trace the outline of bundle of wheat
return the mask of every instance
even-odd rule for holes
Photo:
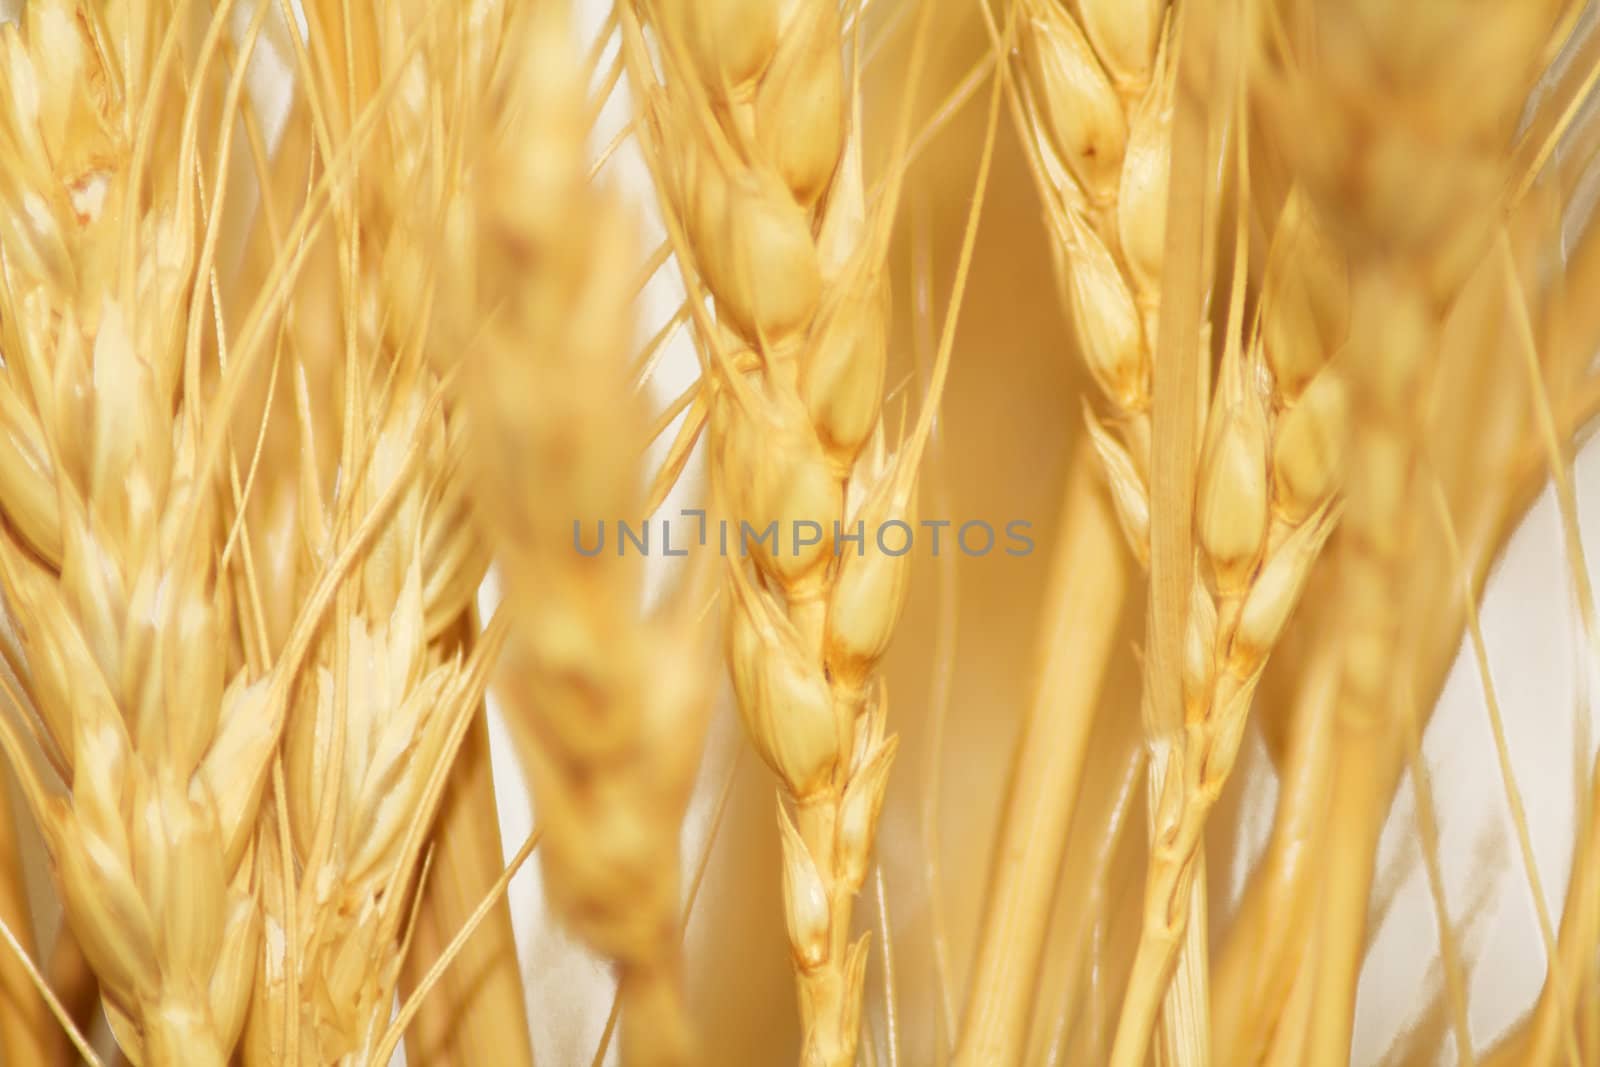
[[[1583,651],[1600,657],[1574,456],[1600,408],[1593,179],[1600,154],[1600,19],[1576,0],[1017,0],[962,8],[840,0],[305,0],[30,0],[0,32],[0,744],[0,1064],[389,1064],[454,1064],[539,1062],[893,1064],[1377,1063],[1357,989],[1400,987],[1372,946],[1409,862],[1438,949],[1383,1062],[1600,1063],[1600,772],[1580,736],[1569,796],[1525,773],[1531,722],[1491,663],[1487,575],[1546,481],[1553,483]],[[1431,715],[1461,645],[1483,699],[1495,812],[1470,865],[1449,850],[1476,811],[1440,782]],[[1042,555],[970,552],[961,506],[988,527],[1059,499]],[[1483,944],[1497,875],[1525,886],[1533,947],[1510,967]],[[535,826],[503,844],[498,822],[525,800],[490,768],[491,691]],[[1506,970],[1523,999],[1486,1024],[1483,967]],[[544,920],[570,934],[576,978],[523,934]],[[699,539],[657,525],[672,491],[694,500]],[[768,779],[735,778],[747,750],[778,778],[776,833]],[[935,105],[919,92],[927,70],[961,70]],[[475,605],[488,573],[503,594],[486,622]],[[537,889],[509,887],[537,846]],[[1384,833],[1416,845],[1390,865]],[[625,113],[602,146],[596,117]],[[668,397],[663,366],[693,383]]]

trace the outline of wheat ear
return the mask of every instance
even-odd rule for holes
[[[7,723],[2,738],[47,842],[68,921],[97,975],[111,1028],[128,1055],[147,1064],[223,1064],[244,1021],[260,928],[246,849],[276,722],[260,680],[238,660],[236,613],[217,559],[215,488],[199,476],[199,439],[210,415],[206,400],[184,383],[198,381],[201,350],[183,335],[201,250],[197,199],[198,97],[225,98],[217,54],[223,19],[152,35],[143,9],[49,2],[30,6],[21,25],[2,28],[9,81],[0,126],[12,163],[5,171],[4,401],[15,451],[0,496],[9,524],[0,545],[0,585],[19,632],[25,694],[35,717]],[[231,124],[242,105],[237,80],[227,84],[223,121]]]
[[[696,1059],[679,969],[680,824],[698,766],[714,675],[709,628],[699,616],[707,589],[694,581],[653,619],[642,616],[643,560],[616,550],[587,551],[594,530],[637,521],[643,498],[639,463],[647,420],[630,380],[634,242],[618,200],[589,184],[585,85],[562,4],[529,7],[493,102],[497,118],[476,179],[483,191],[474,221],[478,244],[477,293],[460,302],[469,349],[465,392],[472,428],[476,508],[497,552],[512,630],[499,692],[528,770],[544,838],[540,849],[545,885],[557,912],[593,949],[617,962],[623,1007],[623,1055],[628,1064],[686,1065]]]
[[[364,186],[370,190],[362,239],[382,246],[376,289],[383,294],[391,343],[401,346],[419,336],[428,365],[446,373],[458,360],[455,338],[428,323],[441,317],[432,290],[444,284],[436,253],[463,239],[461,215],[470,195],[461,177],[471,139],[492,119],[485,111],[492,78],[506,40],[508,11],[519,5],[495,0],[439,8],[422,0],[369,3],[374,34],[350,47],[356,70],[375,52],[380,77],[401,71],[402,89],[387,110],[386,134],[360,166]],[[484,709],[478,709],[461,742],[428,842],[433,867],[419,897],[401,977],[403,994],[421,981],[500,876],[504,857]],[[468,1065],[489,1060],[508,1066],[533,1063],[525,1017],[526,1008],[508,904],[502,900],[493,905],[415,1015],[404,1037],[412,1062]],[[325,36],[342,24],[342,5],[317,4]],[[456,620],[457,639],[466,650],[476,641],[476,613]],[[421,29],[428,41],[415,55],[407,55],[407,40]],[[336,82],[323,83],[323,100],[336,100],[342,89]],[[445,578],[456,582],[475,573],[469,568]]]
[[[496,1],[441,6],[407,1],[394,3],[309,3],[304,6],[310,34],[302,37],[284,4],[279,53],[293,59],[296,100],[270,171],[263,162],[259,184],[285,204],[294,204],[315,149],[331,159],[389,84],[396,86],[382,112],[382,132],[359,157],[358,178],[333,205],[348,228],[355,221],[360,246],[379,262],[359,283],[393,347],[422,344],[427,363],[448,369],[455,357],[426,326],[437,273],[436,248],[461,197],[461,143],[482,119],[478,114],[505,25],[504,5]],[[430,839],[436,877],[422,886],[401,976],[403,990],[422,978],[498,877],[503,859],[482,712],[466,733]],[[531,1063],[509,908],[501,901],[490,910],[432,995],[421,1003],[405,1041],[414,1059],[432,1063],[475,1062],[488,1055],[507,1063]],[[262,468],[266,473],[297,471],[300,446],[292,404],[284,404],[264,430],[268,446],[280,445]],[[297,563],[272,547],[298,544],[298,533],[279,526],[291,504],[256,519],[272,536],[257,558],[290,571]],[[428,580],[461,590],[473,571],[456,559]],[[474,627],[465,616],[452,626],[463,649],[472,646]],[[328,293],[349,294],[354,283],[347,274],[330,281]],[[281,609],[291,598],[279,598],[278,633],[292,621]],[[321,311],[302,285],[296,302]],[[280,193],[276,187],[286,172],[292,182]],[[302,346],[300,358],[317,362]],[[272,251],[282,257],[281,236]],[[296,496],[293,484],[279,495]]]
[[[1418,467],[1425,448],[1429,396],[1444,315],[1487,240],[1505,182],[1512,124],[1525,99],[1557,12],[1553,3],[1491,5],[1485,10],[1445,3],[1387,10],[1374,22],[1324,3],[1280,6],[1261,95],[1279,129],[1314,114],[1327,136],[1292,139],[1295,168],[1317,207],[1340,221],[1337,233],[1352,270],[1352,330],[1346,369],[1351,394],[1352,434],[1345,529],[1339,556],[1343,657],[1334,744],[1332,847],[1344,858],[1324,891],[1323,944],[1310,1047],[1318,1064],[1347,1054],[1374,849],[1388,795],[1375,795],[1396,777],[1376,767],[1399,767],[1404,755],[1402,717],[1419,714],[1397,698],[1390,665],[1406,647],[1394,591],[1407,588],[1408,556],[1417,536]],[[1464,108],[1451,103],[1486,71],[1495,71],[1493,85]],[[1316,43],[1295,37],[1316,20]],[[1293,56],[1274,53],[1285,41]],[[1377,70],[1405,72],[1377,78]]]
[[[840,7],[831,1],[706,5],[674,1],[638,5],[661,45],[664,73],[659,82],[636,34],[629,47],[636,92],[647,93],[649,144],[679,241],[680,264],[693,287],[703,283],[714,301],[716,321],[698,323],[710,388],[710,466],[717,506],[735,528],[820,531],[813,544],[750,543],[753,575],[736,558],[730,571],[727,658],[750,739],[781,780],[795,814],[780,802],[785,907],[805,1035],[801,1062],[817,1067],[855,1062],[868,941],[850,939],[850,908],[865,878],[896,739],[885,732],[886,698],[875,675],[903,605],[910,559],[878,550],[873,531],[909,519],[920,445],[889,463],[858,466],[865,445],[878,434],[887,344],[887,282],[882,262],[899,181],[869,213],[862,178],[856,79],[847,74]],[[868,533],[858,552],[838,551],[839,530],[858,521]],[[741,351],[754,352],[759,368],[753,375],[738,369]]]
[[[1243,278],[1237,279],[1218,383],[1212,402],[1195,490],[1194,528],[1199,560],[1191,583],[1182,666],[1184,738],[1166,756],[1169,764],[1154,808],[1151,865],[1146,888],[1146,912],[1111,1062],[1138,1063],[1144,1056],[1143,1033],[1152,1025],[1189,921],[1190,892],[1207,819],[1230,775],[1261,674],[1334,525],[1347,413],[1342,384],[1329,360],[1343,341],[1346,316],[1343,261],[1318,236],[1300,198],[1291,196],[1278,223],[1264,283],[1260,330],[1253,331],[1248,356],[1239,333]],[[1236,267],[1244,270],[1244,235],[1241,229]]]
[[[1015,115],[1048,226],[1063,308],[1071,318],[1081,354],[1109,409],[1115,429],[1106,432],[1086,408],[1100,467],[1127,545],[1141,563],[1149,554],[1148,478],[1151,380],[1169,181],[1174,66],[1164,0],[1086,3],[1075,13],[1055,0],[1030,0],[1017,6],[1022,74]],[[995,870],[957,1053],[959,1063],[1007,1062],[1020,1055],[1032,992],[1016,975],[1036,972],[1043,949],[1043,935],[1094,718],[1093,706],[1111,647],[1085,658],[1083,641],[1070,648],[1050,649],[1017,751],[1016,774],[1003,825],[1002,861]],[[1113,624],[1127,595],[1126,579],[1108,564],[1082,580],[1063,585],[1056,611]],[[1076,542],[1099,528],[1091,487],[1085,484],[1067,496],[1062,548],[1072,541],[1087,559],[1104,558],[1107,545]],[[1062,674],[1056,664],[1070,656],[1078,668]],[[989,24],[993,46],[1003,51],[997,25]]]
[[[429,915],[430,932],[456,914],[463,921],[499,868],[485,876],[481,829],[471,851],[447,842],[443,896],[420,884],[432,821],[444,799],[445,776],[477,723],[491,641],[476,644],[470,606],[485,565],[484,550],[469,521],[460,474],[464,444],[459,420],[445,398],[454,356],[436,341],[426,249],[439,242],[460,167],[460,141],[469,118],[453,78],[472,79],[473,39],[464,22],[429,22],[407,5],[334,9],[312,4],[310,42],[291,36],[303,98],[277,165],[311,169],[311,146],[321,147],[328,177],[343,154],[357,149],[359,132],[381,114],[386,132],[336,194],[331,232],[303,243],[295,303],[279,345],[286,381],[268,415],[278,461],[261,474],[267,566],[298,609],[290,625],[316,633],[294,687],[282,753],[281,784],[261,825],[262,897],[273,930],[242,1055],[246,1062],[365,1062],[382,1036],[424,899],[446,904]],[[499,1031],[498,1056],[529,1060],[524,1027],[484,1016],[486,996],[506,1004],[504,972],[515,960],[500,951],[473,996],[452,1004],[461,1025]],[[447,1054],[435,1026],[426,1051],[435,1060]],[[296,243],[273,236],[274,265]],[[464,773],[483,775],[481,753]],[[434,97],[449,113],[429,109]]]

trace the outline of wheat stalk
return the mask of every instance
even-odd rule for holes
[[[1023,74],[1015,113],[1037,189],[1044,205],[1063,306],[1071,317],[1083,359],[1117,423],[1114,436],[1088,416],[1124,538],[1138,559],[1148,559],[1149,405],[1168,185],[1174,68],[1170,34],[1159,0],[1125,4],[1089,2],[1076,15],[1052,0],[1030,0],[1017,6]],[[1046,661],[1035,703],[1018,744],[1017,779],[1010,793],[1001,854],[1022,858],[996,869],[957,1055],[961,1063],[1007,1061],[1020,1054],[1028,991],[1015,977],[1036,970],[1043,945],[1043,928],[1093,720],[1090,708],[1105,668],[1109,646],[1064,676]],[[1062,587],[1062,619],[1090,617],[1112,629],[1126,590],[1116,571],[1099,567],[1093,580]],[[1098,525],[1086,512],[1098,506],[1086,485],[1067,498],[1061,549],[1084,559],[1104,559],[1107,548],[1079,541]],[[1081,657],[1087,649],[1062,649],[1046,655]],[[1035,833],[1041,818],[1060,831]],[[988,26],[997,50],[1002,46],[992,19]]]
[[[886,350],[887,287],[881,258],[894,195],[868,212],[861,170],[860,128],[838,6],[828,0],[786,6],[759,4],[742,7],[738,19],[688,3],[649,5],[642,13],[661,41],[666,71],[661,90],[636,37],[629,65],[639,92],[651,92],[649,117],[667,205],[681,227],[680,264],[705,284],[715,303],[717,322],[699,324],[713,390],[710,409],[711,474],[719,512],[758,531],[807,527],[820,532],[812,545],[751,544],[755,580],[736,561],[731,571],[727,657],[740,710],[755,748],[779,776],[796,812],[779,805],[786,919],[800,991],[805,1063],[839,1065],[855,1061],[868,942],[849,939],[852,901],[864,880],[897,738],[885,735],[886,697],[874,676],[903,606],[909,560],[871,543],[883,523],[908,521],[921,445],[906,448],[894,461],[857,465],[867,443],[878,435]],[[856,554],[836,551],[837,529],[863,523],[867,541]],[[755,375],[737,370],[740,350],[753,350],[760,363]]]

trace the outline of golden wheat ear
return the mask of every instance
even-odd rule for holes
[[[881,472],[862,459],[866,444],[878,434],[887,348],[884,254],[893,197],[867,217],[860,155],[859,82],[845,66],[852,48],[837,4],[819,0],[796,5],[740,4],[738,15],[697,4],[636,5],[623,13],[630,76],[647,105],[648,143],[681,270],[711,296],[716,321],[696,314],[709,416],[708,448],[714,496],[734,528],[803,525],[821,534],[802,550],[752,542],[753,576],[736,558],[729,576],[727,656],[742,717],[755,747],[779,776],[794,815],[780,802],[786,918],[800,993],[804,1064],[854,1063],[858,1046],[867,942],[850,934],[852,899],[861,890],[896,742],[884,734],[885,699],[874,675],[904,603],[908,560],[873,551],[836,558],[838,529],[909,518],[917,451]],[[658,69],[643,47],[646,26],[660,44]],[[743,351],[754,353],[754,371],[744,369]]]
[[[1405,762],[1406,725],[1424,714],[1396,678],[1404,675],[1408,648],[1395,598],[1429,583],[1408,563],[1421,532],[1424,457],[1439,447],[1432,399],[1449,319],[1474,266],[1486,250],[1511,177],[1513,130],[1555,27],[1557,4],[1499,5],[1476,16],[1451,3],[1389,13],[1376,23],[1358,25],[1328,5],[1287,5],[1278,33],[1260,52],[1264,111],[1275,128],[1316,115],[1329,134],[1323,138],[1291,137],[1282,143],[1306,192],[1311,220],[1349,265],[1350,342],[1331,370],[1346,383],[1336,391],[1313,380],[1280,435],[1279,451],[1325,436],[1311,422],[1343,413],[1350,426],[1343,479],[1347,501],[1337,555],[1342,670],[1338,714],[1328,756],[1337,766],[1329,809],[1340,812],[1328,844],[1347,858],[1322,896],[1323,943],[1310,1041],[1319,1064],[1348,1050],[1377,828]],[[1457,88],[1468,63],[1494,73],[1494,85],[1471,106],[1446,115],[1437,108]],[[1318,474],[1320,464],[1276,463],[1288,488],[1303,473]],[[1363,76],[1376,66],[1401,72],[1390,82]],[[1279,365],[1299,363],[1279,344],[1268,350]],[[1308,274],[1308,293],[1331,288]],[[1554,948],[1549,919],[1540,912],[1545,939]],[[1451,58],[1419,63],[1422,51]]]
[[[584,551],[579,531],[638,529],[644,500],[640,467],[648,421],[631,373],[636,236],[616,194],[590,180],[584,75],[564,11],[550,6],[522,11],[492,98],[495,113],[474,174],[484,193],[471,213],[474,285],[455,306],[450,327],[464,344],[462,404],[469,421],[467,474],[476,515],[496,554],[504,595],[508,650],[497,693],[529,779],[542,836],[539,855],[553,911],[593,950],[617,964],[620,986],[623,1060],[631,1064],[689,1064],[700,1056],[686,1013],[680,962],[680,827],[701,752],[711,697],[710,629],[701,618],[708,589],[694,573],[654,618],[643,610],[644,561],[638,553]]]
[[[198,158],[230,151],[200,120],[199,97],[216,106],[210,118],[230,125],[248,105],[222,63],[220,26],[207,21],[155,31],[138,10],[49,2],[29,6],[21,24],[3,28],[10,81],[0,113],[8,153],[5,199],[37,205],[26,227],[7,209],[3,407],[14,442],[0,498],[8,522],[0,549],[0,586],[17,632],[21,719],[7,719],[5,747],[45,838],[68,924],[99,982],[102,1003],[119,1044],[146,1063],[226,1063],[243,1023],[261,931],[247,846],[276,729],[259,664],[247,664],[238,652],[239,609],[218,566],[220,517],[213,485],[202,473],[201,442],[213,413],[197,385],[207,350],[184,330],[198,301],[194,277],[211,255],[194,191],[198,174],[217,220],[231,208]]]

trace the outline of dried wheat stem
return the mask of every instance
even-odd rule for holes
[[[1127,558],[1115,520],[1101,490],[1093,458],[1081,449],[1070,473],[1062,504],[1062,529],[1053,557],[1045,602],[1049,607],[1040,635],[1038,678],[1015,764],[984,914],[985,918],[955,1062],[964,1065],[1016,1062],[1022,1054],[1033,985],[1043,950],[1058,871],[1064,854],[1073,807],[1060,799],[1075,794],[1127,587]]]
[[[1115,729],[1120,733],[1115,757],[1097,777],[1098,796],[1091,798],[1081,785],[1085,804],[1076,810],[1071,834],[1085,833],[1089,841],[1075,835],[1074,855],[1087,850],[1087,863],[1063,871],[1062,893],[1076,893],[1065,933],[1059,984],[1052,989],[1040,984],[1039,1000],[1057,1005],[1054,1020],[1047,1025],[1036,1019],[1022,1062],[1074,1062],[1062,1059],[1068,1039],[1081,1036],[1086,1022],[1095,1017],[1084,1002],[1098,980],[1095,974],[1102,958],[1095,943],[1103,937],[1112,909],[1125,903],[1127,895],[1122,893],[1113,866],[1129,854],[1128,841],[1135,815],[1141,814],[1147,754],[1136,724],[1130,722]],[[1147,831],[1139,827],[1141,839]]]
[[[478,710],[456,757],[447,789],[441,799],[432,837],[433,867],[418,902],[415,929],[401,970],[400,993],[408,998],[501,875],[503,855],[496,797],[490,773],[489,737],[484,712]],[[501,898],[490,908],[472,937],[461,946],[431,997],[420,1006],[406,1036],[408,1062],[423,1062],[444,1067],[464,1067],[484,1063],[531,1062],[531,1047],[524,1023],[526,1009],[507,902]]]
[[[1266,1054],[1279,1018],[1278,1007],[1288,1001],[1311,937],[1316,900],[1315,883],[1333,767],[1321,755],[1331,743],[1336,703],[1337,661],[1329,647],[1307,666],[1290,722],[1291,736],[1279,778],[1285,790],[1267,852],[1238,907],[1235,922],[1214,969],[1214,1053],[1220,1058],[1225,1053],[1247,1063],[1259,1063]]]
[[[46,977],[40,972],[24,949],[18,935],[4,922],[0,922],[0,939],[5,941],[9,956],[23,973],[60,1028],[71,1047],[92,1067],[101,1067],[100,1059],[47,983]],[[62,1056],[71,1056],[69,1051]]]
[[[1112,406],[1118,432],[1106,432],[1090,415],[1091,438],[1107,473],[1123,535],[1139,560],[1148,558],[1148,413],[1168,182],[1174,70],[1160,1],[1085,4],[1079,19],[1053,0],[1032,0],[1019,6],[1023,64],[1020,118],[1032,171],[1045,206],[1064,306],[1071,313],[1086,364]],[[1007,805],[957,1057],[959,1063],[1007,1062],[1021,1053],[1043,933],[1093,717],[1095,697],[1109,657],[1110,644],[1078,634],[1063,647],[1046,647],[1035,701],[1018,742],[1015,778]],[[1044,632],[1062,640],[1068,618],[1091,619],[1102,636],[1114,628],[1126,592],[1124,571],[1107,541],[1081,460],[1068,484],[1061,541],[1049,601],[1060,615]],[[1098,561],[1069,581],[1065,559]],[[986,6],[993,45],[1005,50]]]
[[[413,1028],[419,1011],[430,995],[445,979],[448,971],[466,952],[467,946],[496,909],[502,905],[511,880],[517,875],[542,838],[543,829],[535,825],[506,863],[487,891],[467,913],[467,918],[449,941],[440,948],[428,971],[419,976],[412,991],[401,1004],[372,1058],[373,1063],[388,1063],[402,1035]]]

